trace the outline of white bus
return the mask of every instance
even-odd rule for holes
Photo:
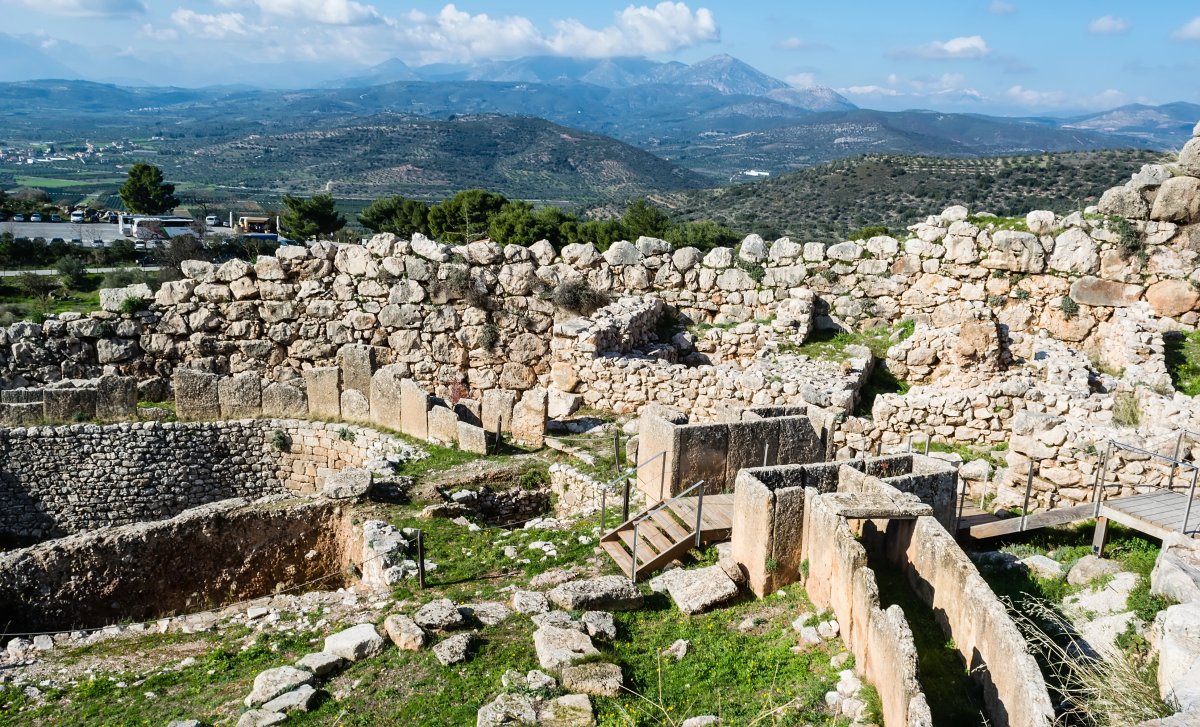
[[[166,239],[177,236],[197,234],[194,228],[195,222],[192,218],[171,216],[138,216],[128,220],[128,233],[130,237],[139,240],[157,240]]]

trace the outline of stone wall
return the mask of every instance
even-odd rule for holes
[[[19,542],[37,541],[100,528],[166,518],[202,504],[238,497],[255,498],[270,494],[317,491],[328,473],[347,467],[363,467],[388,457],[400,462],[422,455],[400,439],[367,428],[296,420],[263,419],[205,423],[134,422],[109,425],[85,425],[0,429],[0,510],[5,513],[0,539]]]
[[[1025,640],[1007,610],[948,531],[933,518],[869,520],[863,525],[863,541],[886,555],[888,561],[904,573],[917,596],[933,610],[947,637],[959,652],[972,678],[981,684],[991,723],[1001,727],[1047,727],[1057,723],[1054,708],[1040,669]],[[861,477],[860,487],[878,492],[896,491],[882,481]]]
[[[0,554],[0,605],[8,631],[41,631],[104,626],[126,620],[142,621],[214,607],[225,603],[275,593],[280,589],[321,578],[318,588],[333,590],[345,584],[345,573],[357,554],[347,547],[348,515],[333,501],[289,501],[285,498],[270,498],[265,502],[250,504],[244,499],[232,499],[187,510],[170,519],[103,529]]]

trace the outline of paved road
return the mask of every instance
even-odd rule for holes
[[[0,222],[0,233],[9,232],[16,238],[42,238],[48,241],[57,238],[68,241],[79,240],[88,243],[98,240],[106,244],[127,237],[117,224],[87,223],[15,222],[11,220]],[[227,235],[232,234],[231,228],[211,228],[210,233],[218,235]]]
[[[92,267],[87,269],[88,273],[102,274],[112,272],[130,269],[136,269],[141,271],[152,272],[160,270],[160,266],[142,266],[137,268],[127,267]],[[0,270],[0,277],[13,277],[32,272],[38,275],[59,275],[58,271],[50,269],[39,269],[37,270]]]

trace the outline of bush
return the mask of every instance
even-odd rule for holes
[[[271,442],[275,449],[282,452],[290,450],[291,442],[290,437],[282,430],[277,429],[272,431]]]
[[[1124,392],[1116,394],[1113,410],[1113,422],[1119,426],[1136,427],[1140,422],[1140,409],[1135,392]]]
[[[554,290],[552,297],[554,304],[561,309],[582,316],[589,316],[610,302],[607,294],[601,291],[595,291],[583,278],[572,278],[558,284]]]
[[[1079,307],[1078,303],[1068,296],[1063,296],[1060,301],[1060,307],[1065,317],[1069,319],[1077,315],[1079,311]]]
[[[484,349],[491,350],[497,345],[500,339],[500,330],[496,325],[489,323],[483,326],[480,337],[479,343]]]
[[[737,256],[735,262],[736,266],[746,272],[753,281],[760,284],[765,277],[765,269],[762,264],[745,260]]]
[[[77,289],[83,281],[87,271],[85,263],[81,259],[71,256],[60,258],[55,267],[57,273],[62,287],[68,289]]]
[[[120,312],[127,315],[132,315],[141,310],[147,308],[147,301],[137,296],[130,296],[122,299],[120,306]]]
[[[1115,215],[1108,218],[1109,227],[1119,236],[1118,249],[1125,258],[1138,255],[1144,251],[1144,240],[1132,223],[1126,219]]]

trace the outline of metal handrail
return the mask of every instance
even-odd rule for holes
[[[623,471],[612,479],[600,485],[601,497],[601,505],[600,528],[602,534],[604,533],[606,522],[607,492],[615,485],[623,480],[627,480],[631,476],[643,467],[661,457],[665,457],[666,450],[663,450],[640,463]],[[627,486],[624,496],[624,506],[626,513],[628,510],[629,490]]]
[[[700,480],[685,490],[674,496],[670,499],[659,503],[651,508],[641,517],[634,521],[631,551],[631,563],[630,580],[636,580],[637,566],[637,551],[638,537],[640,524],[671,503],[685,496],[697,487],[701,487],[697,508],[697,519],[695,533],[696,543],[698,547],[700,539],[700,519],[702,514],[703,500],[703,486],[706,480]]]

